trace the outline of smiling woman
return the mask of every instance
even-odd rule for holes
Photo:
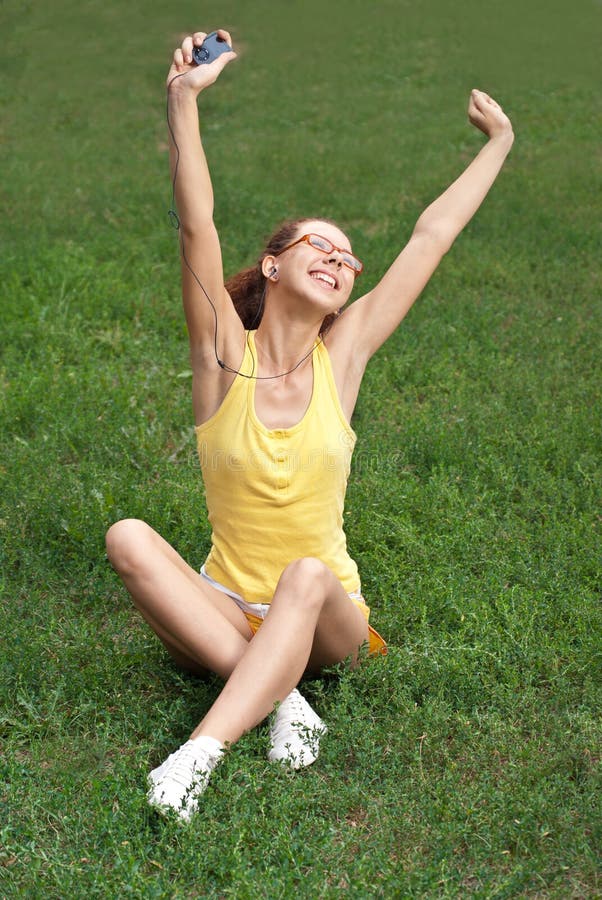
[[[149,801],[162,812],[171,810],[189,820],[225,748],[276,709],[270,728],[269,758],[299,768],[315,761],[326,726],[296,689],[301,677],[347,659],[355,666],[363,644],[371,654],[387,652],[385,642],[370,625],[357,566],[348,551],[343,526],[343,506],[355,436],[350,423],[366,365],[374,353],[398,326],[455,238],[476,211],[496,177],[513,142],[512,126],[498,104],[483,92],[471,92],[468,118],[489,140],[461,176],[420,216],[409,242],[374,288],[344,310],[362,266],[344,232],[331,220],[303,218],[284,224],[269,240],[255,265],[224,283],[220,244],[214,223],[211,181],[199,134],[197,98],[236,56],[225,30],[208,37],[202,31],[190,36],[175,50],[167,81],[172,175],[180,225],[183,297],[191,351],[196,434],[212,533],[211,549],[200,573],[194,572],[167,542],[141,520],[116,522],[107,534],[108,555],[140,611],[179,666],[196,673],[212,670],[227,683],[188,741],[150,774]],[[195,66],[192,54],[201,47],[203,61]]]
[[[358,275],[364,266],[350,252],[338,250],[325,236],[309,233],[296,238],[299,231],[314,226],[322,231],[327,231],[331,228],[341,234],[335,223],[330,220],[316,220],[308,218],[301,218],[281,225],[268,240],[256,264],[240,272],[226,281],[225,287],[245,328],[250,329],[259,327],[263,314],[268,288],[279,280],[278,266],[274,263],[264,275],[263,261],[267,257],[277,258],[301,242],[306,242],[321,254],[330,253],[335,250],[346,255],[350,261],[346,265],[353,260],[352,269]],[[339,309],[334,313],[327,314],[322,321],[320,333],[325,333],[332,324]],[[339,288],[338,278],[327,270],[322,272]],[[219,327],[216,319],[215,328]]]

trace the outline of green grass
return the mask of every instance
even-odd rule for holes
[[[3,4],[3,167],[0,484],[0,533],[3,648],[0,657],[0,897],[363,897],[589,898],[602,896],[599,877],[600,544],[600,94],[595,75],[602,9],[592,2],[542,4],[345,2],[191,4],[8,3]],[[227,272],[250,261],[274,223],[290,215],[329,215],[342,222],[367,266],[362,288],[372,285],[409,235],[416,217],[477,150],[481,138],[464,122],[468,90],[477,85],[497,96],[514,120],[517,141],[500,180],[406,321],[370,364],[353,423],[360,437],[349,487],[346,526],[377,627],[390,641],[389,657],[306,683],[306,692],[330,727],[317,764],[294,776],[265,762],[266,729],[249,734],[232,749],[204,798],[202,814],[189,830],[157,819],[145,805],[145,774],[183,739],[220,689],[217,680],[199,681],[178,673],[135,613],[104,555],[103,531],[122,515],[144,517],[197,566],[210,540],[193,440],[186,338],[179,297],[177,245],[166,215],[169,200],[162,78],[176,35],[203,24],[230,26],[243,52],[202,105]]]

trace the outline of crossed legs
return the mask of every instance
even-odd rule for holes
[[[233,743],[268,715],[276,703],[289,695],[305,671],[314,672],[349,657],[355,662],[359,648],[368,636],[367,623],[361,612],[351,602],[336,576],[318,559],[306,558],[293,561],[282,574],[265,620],[254,637],[245,616],[231,599],[208,584],[149,526],[138,520],[123,520],[112,526],[107,533],[107,551],[112,564],[123,580],[137,607],[179,665],[191,672],[214,671],[226,681],[225,687],[190,737],[209,736],[223,743]]]

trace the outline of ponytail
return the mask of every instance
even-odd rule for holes
[[[226,289],[230,295],[232,301],[245,329],[256,328],[261,320],[263,309],[263,298],[266,284],[266,280],[261,270],[261,262],[253,266],[249,267],[228,279],[225,284]]]

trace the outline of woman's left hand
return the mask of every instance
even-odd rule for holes
[[[476,89],[471,92],[468,108],[468,116],[471,123],[482,131],[487,137],[492,138],[503,135],[511,136],[513,133],[512,124],[498,103],[486,93]]]

